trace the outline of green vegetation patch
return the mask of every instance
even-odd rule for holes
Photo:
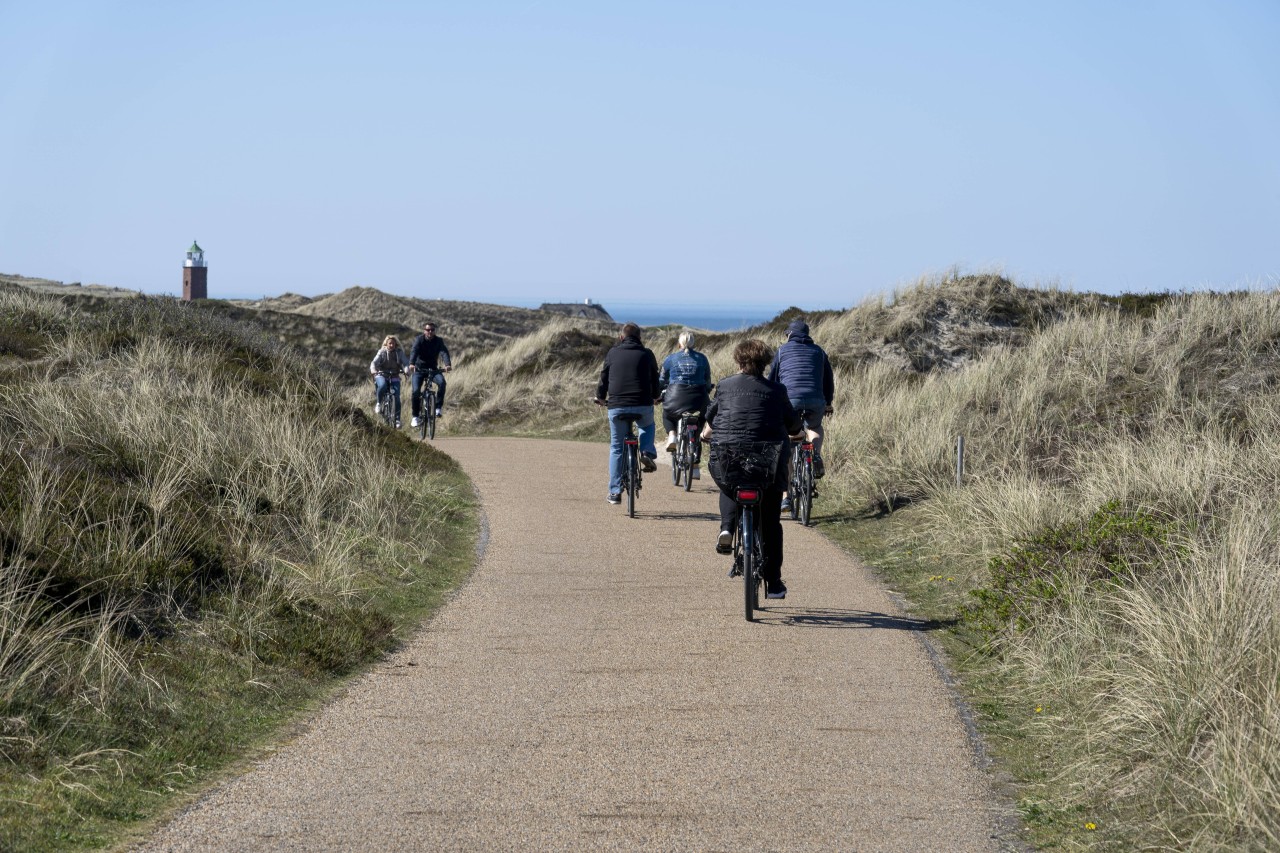
[[[963,618],[992,640],[1011,632],[1032,630],[1047,611],[1062,611],[1069,596],[1093,593],[1106,595],[1114,585],[1128,585],[1161,561],[1171,545],[1176,526],[1141,508],[1127,508],[1115,499],[1104,504],[1088,519],[1054,527],[988,561],[989,582],[971,591],[974,602],[962,610]]]

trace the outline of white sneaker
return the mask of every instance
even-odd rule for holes
[[[696,466],[691,469],[691,480],[700,480],[700,468]]]
[[[379,403],[375,403],[375,407],[374,410],[375,414],[380,414],[381,412],[381,404]]]
[[[442,409],[438,407],[435,411],[435,416],[439,419],[442,415]]]
[[[394,428],[398,430],[399,429],[401,428],[401,422],[398,418],[397,420],[395,420]]]
[[[420,423],[420,418],[415,416],[411,421],[411,428],[415,428],[419,427]]]
[[[671,430],[668,434],[665,450],[669,453],[674,453],[677,448],[677,441],[675,432]]]

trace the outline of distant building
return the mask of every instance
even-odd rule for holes
[[[611,323],[615,322],[602,305],[595,303],[589,298],[580,303],[545,303],[540,306],[540,310],[561,314],[572,317],[599,320]]]
[[[194,240],[192,245],[187,251],[183,269],[183,301],[189,301],[208,298],[207,283],[207,268],[203,251]]]

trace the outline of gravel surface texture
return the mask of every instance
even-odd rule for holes
[[[902,615],[868,572],[813,530],[785,522],[787,599],[770,602],[755,625],[744,621],[741,582],[726,578],[731,558],[715,555],[716,493],[709,477],[689,493],[672,487],[668,468],[646,476],[635,520],[605,501],[607,448],[599,444],[511,439],[450,439],[437,442],[472,476],[483,501],[491,537],[476,573],[410,643],[356,682],[297,736],[239,778],[222,784],[159,830],[141,849],[150,851],[259,850],[841,850],[966,851],[1018,849],[1008,833],[1010,807],[993,794],[951,695],[931,664],[914,621]]]

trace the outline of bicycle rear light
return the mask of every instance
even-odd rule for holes
[[[739,489],[737,493],[737,501],[745,503],[759,501],[760,495],[759,491],[752,489]]]

